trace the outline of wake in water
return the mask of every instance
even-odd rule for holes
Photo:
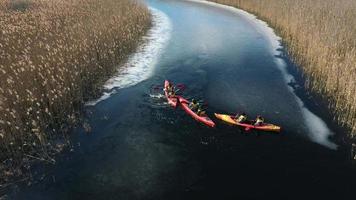
[[[169,107],[169,105],[166,99],[165,95],[161,94],[149,94],[150,102],[149,100],[151,107],[157,108],[168,107]]]
[[[169,105],[167,101],[166,97],[163,92],[163,88],[159,86],[152,86],[150,93],[148,95],[148,102],[150,106],[150,107],[155,108],[162,108],[169,107]]]
[[[148,34],[144,38],[144,44],[139,47],[136,53],[129,57],[128,61],[124,65],[119,67],[117,74],[106,82],[103,87],[105,92],[103,94],[99,99],[86,103],[86,105],[93,106],[102,101],[108,98],[112,95],[115,94],[118,89],[127,87],[135,85],[151,76],[155,66],[160,56],[164,50],[169,40],[171,35],[172,27],[170,20],[167,15],[162,12],[158,10],[153,8],[149,8],[151,12],[152,16],[152,21],[153,27],[149,30]]]
[[[165,97],[165,95],[161,94],[149,94],[149,96],[153,99],[164,99]]]

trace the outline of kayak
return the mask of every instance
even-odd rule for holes
[[[167,80],[165,80],[164,85],[164,89],[165,95],[169,104],[173,107],[176,108],[177,104],[177,97],[174,95],[170,96],[172,95],[169,95],[166,88],[168,87],[169,83],[169,81]]]
[[[217,118],[228,123],[243,127],[244,127],[246,131],[253,129],[265,131],[280,132],[281,128],[281,127],[272,124],[266,123],[259,125],[259,126],[247,123],[239,123],[234,120],[234,116],[231,115],[221,114],[214,113],[216,117]]]
[[[178,97],[180,104],[183,109],[186,113],[190,115],[196,120],[210,127],[215,127],[215,123],[205,114],[201,116],[200,116],[191,110],[189,107],[190,102],[182,97]]]

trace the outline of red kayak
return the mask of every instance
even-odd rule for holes
[[[167,80],[165,80],[164,85],[164,89],[165,95],[169,104],[173,107],[176,108],[177,104],[177,97],[174,95],[169,95],[167,91],[167,88],[169,84],[169,81]]]
[[[198,115],[189,108],[189,106],[190,102],[182,97],[178,97],[181,106],[185,111],[187,113],[193,117],[196,120],[210,127],[215,127],[215,123],[206,115],[205,114],[200,116]]]

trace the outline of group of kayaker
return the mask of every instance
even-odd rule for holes
[[[202,106],[197,100],[193,99],[189,104],[189,108],[200,116],[205,114],[205,112],[202,107]],[[239,114],[238,112],[235,117],[236,122],[240,123],[244,123],[249,122],[247,116],[247,114],[243,112],[244,113]],[[176,91],[174,86],[170,81],[168,85],[165,89],[167,92],[169,96],[175,96],[176,92]],[[254,121],[252,121],[252,124],[256,126],[259,126],[263,124],[264,123],[264,119],[262,116],[258,115]]]
[[[189,104],[189,108],[198,115],[200,116],[205,115],[205,111],[202,107],[202,106],[197,100],[193,99]],[[174,86],[170,81],[168,85],[165,89],[165,90],[168,94],[170,97],[171,95],[171,97],[176,95],[176,90]]]
[[[207,116],[202,104],[194,98],[190,102],[182,96],[175,93],[185,87],[183,86],[185,85],[179,84],[175,87],[172,83],[165,79],[164,87],[165,95],[168,101],[168,104],[175,108],[179,105],[185,111],[196,120],[206,125],[211,127],[215,127],[215,123]],[[253,129],[278,132],[281,130],[281,127],[271,124],[264,122],[264,118],[262,116],[258,115],[255,120],[249,120],[246,113],[242,112],[235,115],[231,115],[214,113],[215,117],[230,124],[233,124],[239,126],[244,127],[246,131]]]
[[[240,123],[244,123],[248,122],[247,114],[243,112],[244,113],[238,114],[240,113],[236,114],[235,118],[236,122]],[[264,118],[262,116],[258,115],[255,120],[256,121],[252,121],[255,126],[259,126],[263,124],[264,122]]]

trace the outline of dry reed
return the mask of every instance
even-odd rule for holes
[[[19,176],[30,167],[23,164],[33,159],[54,162],[51,155],[57,151],[62,144],[56,142],[59,135],[64,135],[69,127],[77,123],[81,108],[84,102],[95,94],[105,78],[113,72],[118,63],[122,61],[136,46],[140,37],[146,32],[150,25],[150,15],[147,7],[138,1],[126,0],[0,0],[0,144],[0,185],[8,180],[8,177]]]
[[[328,103],[335,116],[335,120],[341,125],[350,128],[350,137],[356,137],[356,28],[356,1],[352,0],[340,0],[336,1],[332,0],[266,0],[211,0],[215,2],[233,6],[240,8],[255,14],[275,28],[287,45],[289,53],[296,63],[300,65],[306,78],[306,87],[317,94],[322,96]]]

